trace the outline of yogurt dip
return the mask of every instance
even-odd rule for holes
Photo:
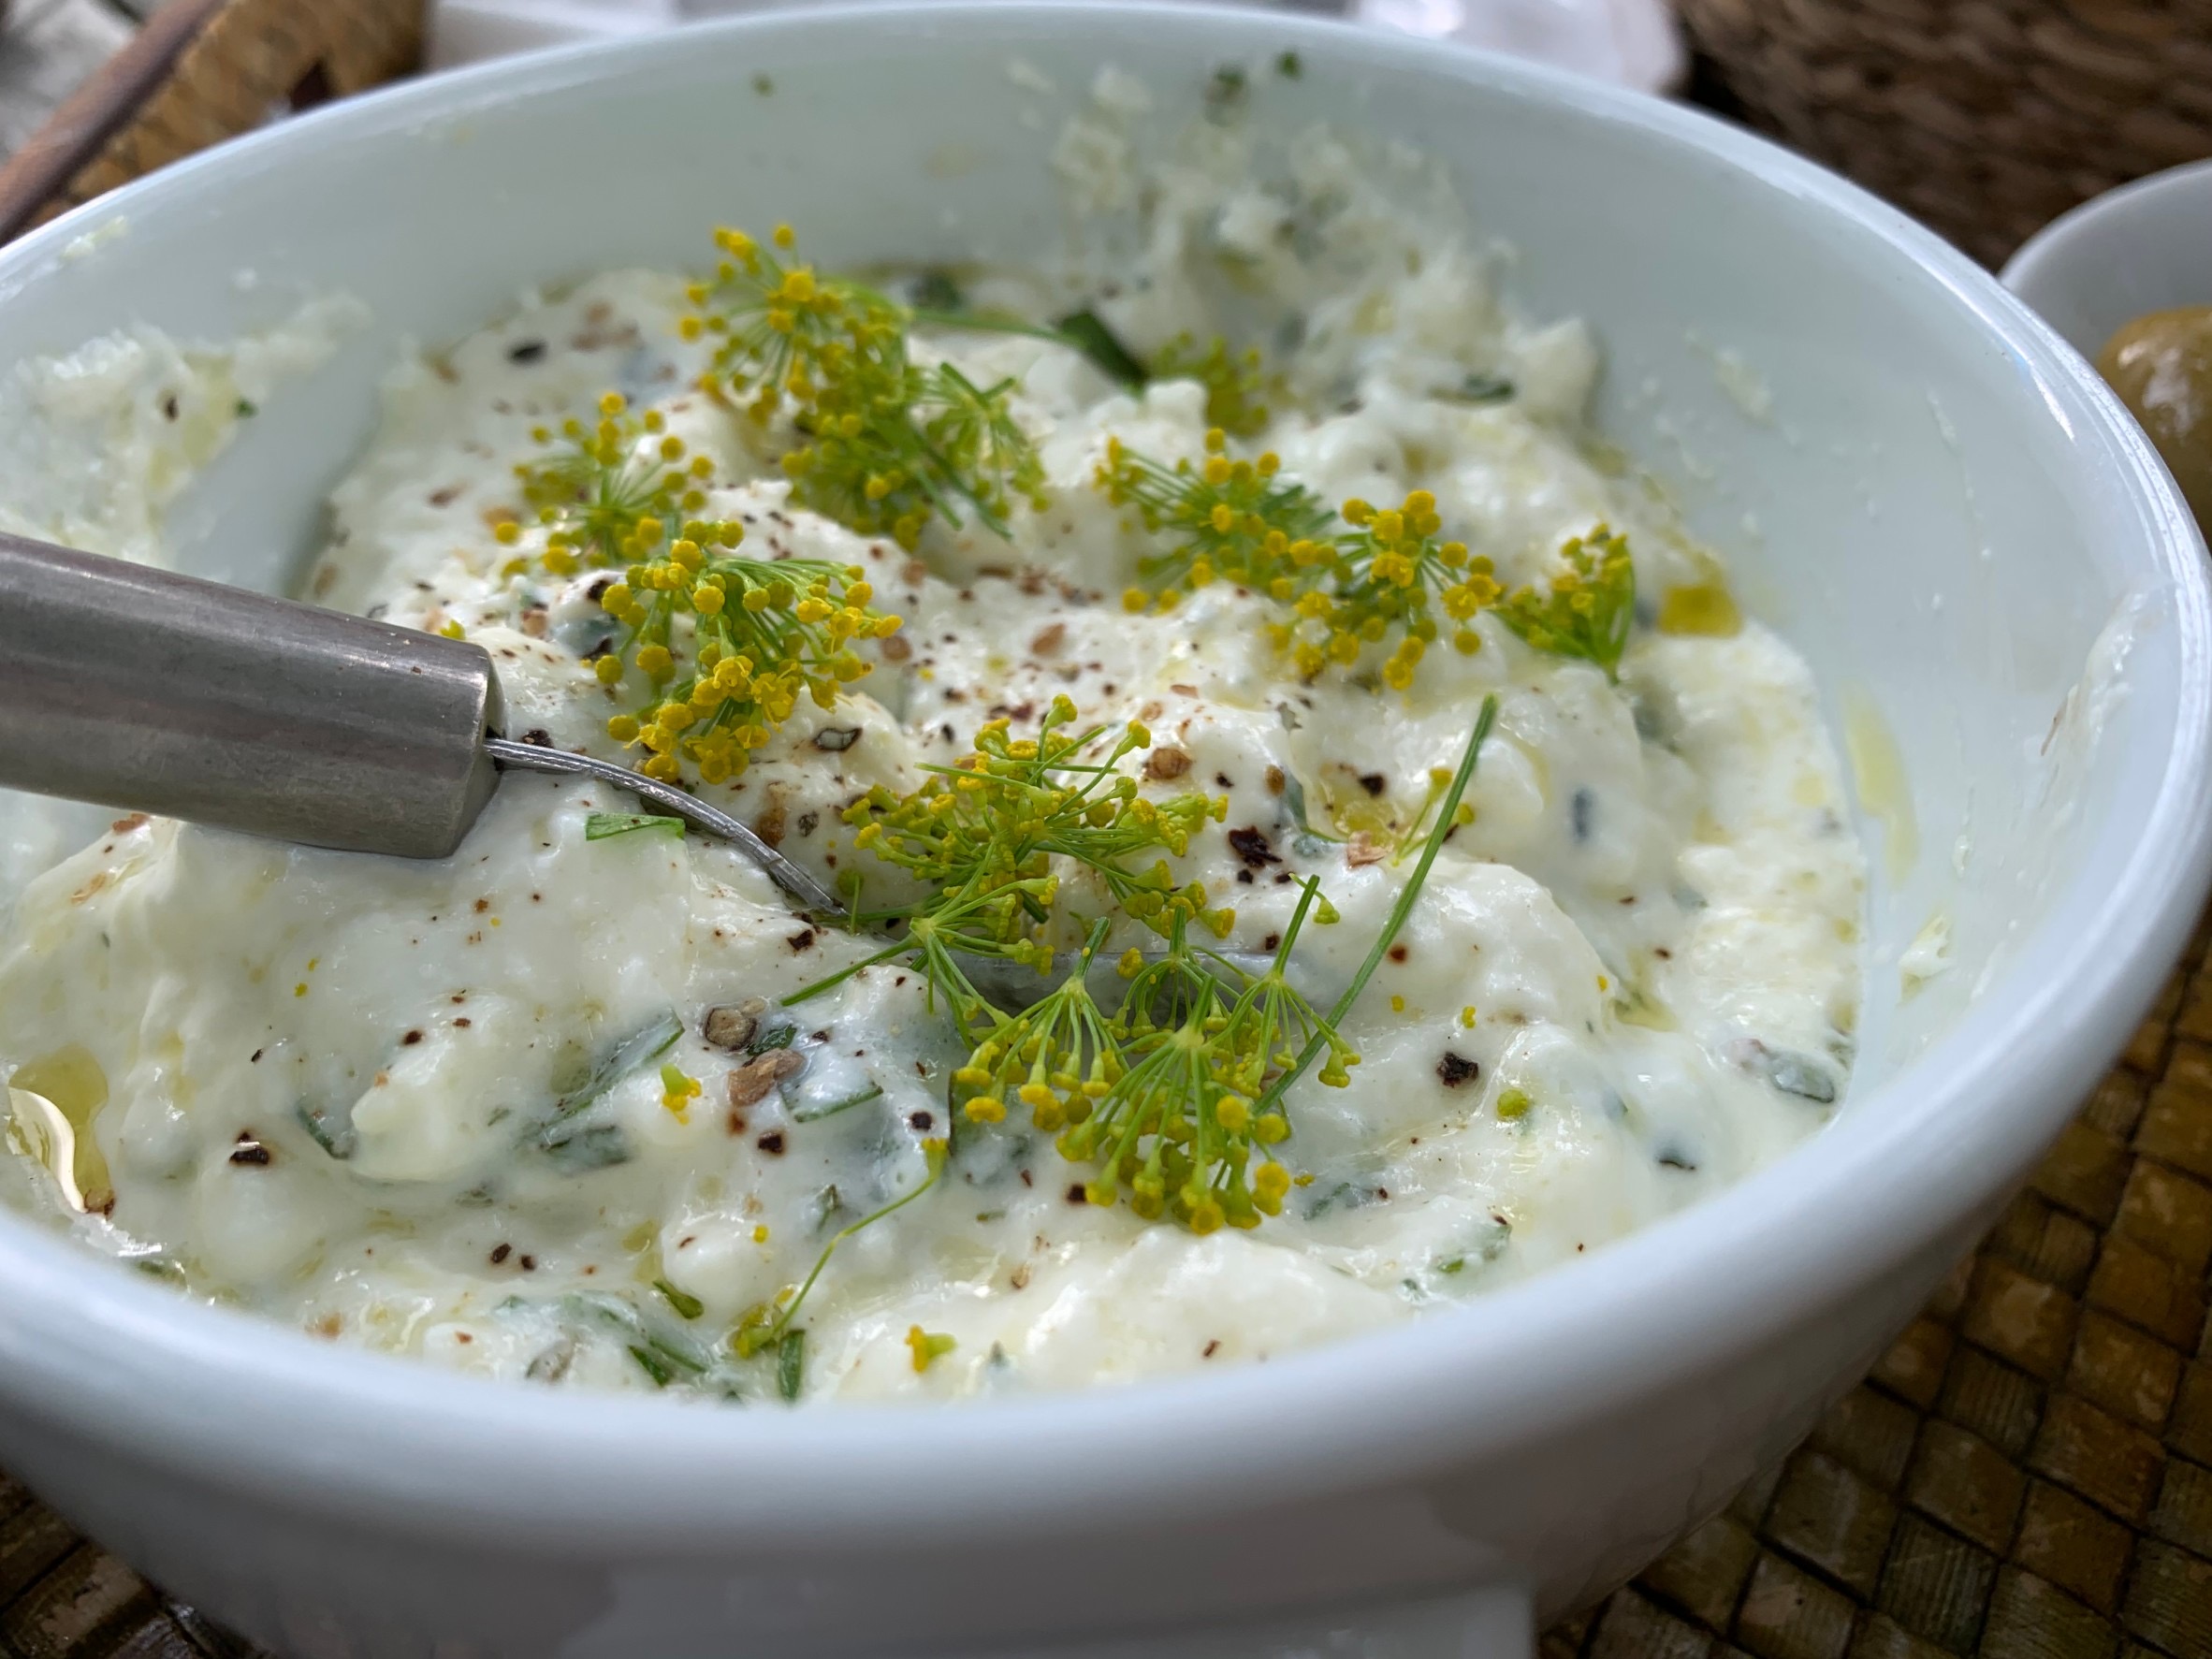
[[[1323,1011],[1354,982],[1433,836],[1445,837],[1408,916],[1337,1028],[1358,1059],[1343,1087],[1309,1071],[1285,1092],[1279,1210],[1244,1228],[1140,1215],[1018,1108],[997,1119],[958,1107],[968,1047],[926,973],[895,956],[787,1008],[781,999],[887,950],[885,933],[803,914],[733,849],[627,821],[636,803],[596,785],[511,776],[455,858],[423,864],[331,853],[134,817],[30,883],[0,945],[0,1065],[12,1070],[12,1194],[140,1267],[326,1338],[544,1385],[683,1390],[728,1400],[951,1396],[1076,1386],[1265,1356],[1413,1317],[1600,1245],[1740,1177],[1817,1128],[1849,1074],[1864,865],[1805,663],[1729,602],[1721,567],[1583,424],[1600,356],[1581,323],[1527,323],[1496,294],[1492,263],[1402,161],[1376,173],[1318,132],[1259,176],[1233,128],[1207,130],[1141,192],[1117,190],[1135,91],[1106,77],[1094,126],[1063,141],[1057,164],[1128,235],[1114,279],[910,271],[876,284],[917,308],[905,341],[914,367],[994,393],[1034,460],[996,514],[968,507],[858,530],[813,508],[789,405],[756,415],[716,362],[735,333],[700,327],[700,293],[680,274],[621,270],[522,302],[483,333],[393,371],[381,433],[331,499],[332,534],[304,585],[320,603],[477,640],[498,662],[513,735],[636,764],[642,674],[609,596],[635,573],[565,550],[531,509],[564,420],[608,421],[627,465],[680,469],[697,520],[742,528],[738,555],[859,571],[868,610],[902,619],[851,642],[868,673],[768,722],[742,766],[665,763],[829,885],[859,876],[864,910],[926,891],[865,844],[866,802],[908,799],[997,731],[1032,742],[1064,697],[1102,759],[1130,721],[1150,736],[1113,762],[1143,802],[1206,801],[1187,845],[1131,861],[1202,885],[1229,963],[1263,963],[1317,881],[1288,978]],[[1111,477],[1128,455],[1186,484],[1241,459],[1327,504],[1337,538],[1429,510],[1496,589],[1406,664],[1397,633],[1302,664],[1284,600],[1223,575],[1155,604],[1166,532]],[[1561,591],[1562,548],[1604,528],[1626,539],[1637,611],[1618,665],[1547,648],[1510,607]],[[1161,941],[1070,868],[1041,948],[1066,955],[1102,919],[1102,964]],[[1439,790],[1490,696],[1496,715],[1456,821],[1438,819]],[[1261,369],[1200,342],[1259,341]],[[1140,386],[1115,380],[1116,349],[1153,368]]]

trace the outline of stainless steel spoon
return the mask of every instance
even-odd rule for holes
[[[812,875],[768,846],[749,826],[677,788],[604,761],[502,737],[503,707],[493,659],[481,646],[0,533],[0,786],[185,819],[306,845],[415,858],[442,858],[455,851],[509,769],[589,776],[737,847],[800,905],[834,915],[844,908]]]

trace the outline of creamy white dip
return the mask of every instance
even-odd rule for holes
[[[1062,692],[1092,721],[1140,720],[1186,764],[1143,789],[1227,797],[1174,870],[1237,907],[1230,950],[1267,949],[1312,874],[1343,916],[1300,938],[1297,976],[1323,1004],[1351,979],[1409,871],[1391,856],[1492,691],[1501,709],[1468,801],[1404,931],[1343,1027],[1361,1057],[1347,1089],[1299,1083],[1282,1160],[1308,1180],[1258,1230],[1203,1235],[1082,1201],[1084,1171],[1021,1122],[967,1127],[938,1186],[841,1245],[805,1305],[804,1397],[952,1396],[1084,1384],[1263,1357],[1410,1317],[1596,1247],[1739,1178],[1817,1128],[1847,1078],[1857,990],[1862,860],[1805,663],[1765,627],[1677,634],[1653,627],[1671,590],[1715,588],[1720,568],[1582,424],[1599,355],[1580,323],[1525,324],[1503,304],[1463,226],[1399,206],[1324,135],[1303,139],[1272,184],[1217,131],[1159,181],[1106,317],[1141,354],[1225,327],[1228,289],[1265,319],[1283,387],[1260,447],[1329,502],[1433,490],[1446,526],[1512,584],[1546,581],[1564,541],[1605,521],[1629,538],[1643,612],[1619,673],[1535,651],[1487,613],[1475,653],[1433,649],[1408,693],[1334,668],[1302,684],[1267,641],[1273,601],[1216,583],[1169,615],[1129,615],[1118,599],[1153,540],[1092,482],[1109,435],[1166,462],[1202,456],[1205,391],[1181,379],[1124,392],[1077,352],[1041,340],[923,330],[920,344],[984,383],[1019,376],[1015,412],[1044,460],[1043,505],[1015,511],[1011,538],[934,523],[914,555],[793,506],[764,430],[691,389],[704,350],[678,338],[682,277],[626,270],[522,301],[503,322],[391,375],[382,432],[331,500],[334,531],[305,586],[322,603],[478,640],[497,660],[515,734],[621,759],[605,722],[623,706],[586,661],[610,633],[591,571],[562,580],[498,538],[532,431],[619,389],[714,464],[707,514],[745,524],[747,554],[857,564],[904,626],[833,710],[804,703],[737,779],[700,790],[826,880],[867,863],[839,812],[870,785],[906,793],[1001,716],[1020,734]],[[89,1133],[70,1172],[109,1215],[77,1224],[190,1287],[328,1338],[505,1378],[775,1399],[776,1365],[730,1354],[733,1323],[805,1275],[831,1235],[921,1183],[961,1052],[917,973],[888,964],[785,1014],[777,999],[880,944],[809,924],[736,851],[694,836],[585,837],[588,817],[635,803],[590,785],[512,776],[454,859],[422,864],[302,850],[163,821],[125,821],[24,892],[0,952],[0,1066]],[[589,1107],[604,1158],[553,1157],[523,1132],[626,1039],[674,1014],[682,1035]],[[805,1070],[755,1089],[704,1028],[716,1007],[793,1033]],[[1114,205],[1105,113],[1059,157]],[[1043,286],[997,278],[977,298],[1041,309]],[[663,1102],[663,1061],[705,1085],[681,1113]],[[953,1339],[918,1369],[911,1329]],[[824,1118],[808,1110],[872,1087],[880,1095]]]

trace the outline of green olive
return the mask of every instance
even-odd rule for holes
[[[2097,369],[2142,425],[2176,480],[2201,524],[2212,529],[2212,305],[2162,311],[2138,317],[2117,329],[2097,358]]]

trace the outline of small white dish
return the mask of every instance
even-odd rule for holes
[[[2171,168],[2103,194],[2053,221],[2020,248],[2004,268],[2001,280],[2085,357],[2093,359],[2119,326],[2147,313],[2185,306],[2212,304],[2212,160]]]

